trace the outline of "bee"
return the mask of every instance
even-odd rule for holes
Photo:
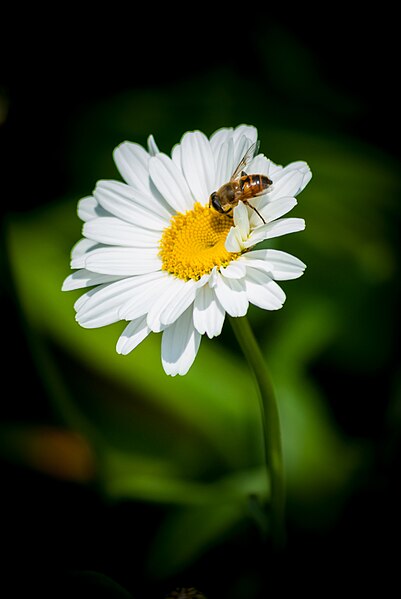
[[[249,202],[252,198],[257,197],[267,192],[272,182],[267,176],[260,174],[248,174],[243,170],[246,166],[256,155],[259,148],[259,141],[255,141],[246,152],[238,165],[232,175],[229,182],[224,184],[216,191],[211,194],[209,200],[209,206],[218,212],[226,215],[232,217],[232,209],[241,201],[255,211],[263,222],[265,223],[264,219],[257,209]]]

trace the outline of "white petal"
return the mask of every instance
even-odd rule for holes
[[[200,345],[201,336],[194,326],[192,320],[192,307],[189,307],[175,323],[171,325],[163,332],[162,343],[162,363],[166,374],[173,376],[178,375],[185,375],[193,363]]]
[[[248,300],[244,280],[229,279],[220,275],[217,278],[217,283],[214,290],[219,301],[226,312],[231,316],[237,317],[246,315],[248,307]]]
[[[252,142],[246,135],[242,135],[234,140],[234,160],[232,172],[236,169],[243,158],[245,154],[252,144]]]
[[[225,315],[225,311],[217,299],[213,290],[207,285],[205,285],[197,289],[193,312],[193,318],[194,326],[200,334],[207,334],[209,338],[220,335],[224,323]]]
[[[198,131],[184,133],[181,143],[181,163],[183,172],[190,189],[195,200],[203,204],[207,202],[211,193],[215,190],[215,161],[209,140],[202,132]]]
[[[130,298],[135,291],[138,282],[136,277],[129,277],[116,282],[98,286],[82,295],[74,305],[76,312],[76,319],[80,325],[86,328],[94,328],[104,326],[116,322],[120,320],[118,311],[121,305]]]
[[[94,191],[94,196],[102,207],[113,215],[119,218],[136,225],[154,230],[163,230],[169,223],[171,215],[159,201],[150,192],[144,193],[117,181],[99,181]]]
[[[160,271],[136,277],[137,283],[135,289],[135,293],[124,302],[119,309],[119,318],[122,320],[131,320],[148,313],[149,309],[162,293],[165,287],[166,280],[170,275],[164,271]]]
[[[301,192],[302,192],[311,179],[312,177],[312,173],[308,165],[305,162],[305,166],[303,170],[299,169],[304,173],[304,177],[300,186],[295,195],[297,195]]]
[[[256,228],[250,235],[248,240],[244,242],[244,247],[251,247],[264,240],[304,230],[305,226],[305,222],[304,219],[298,218],[282,218],[284,219],[279,219],[267,224]]]
[[[208,283],[209,287],[213,289],[217,285],[217,281],[220,275],[217,269],[217,267],[213,267],[212,271],[211,271]]]
[[[233,172],[237,167],[238,165],[251,145],[256,142],[257,138],[257,129],[252,126],[241,125],[234,130],[232,137],[234,144],[234,157]],[[247,168],[245,172],[250,172]]]
[[[239,260],[246,265],[264,272],[276,280],[288,280],[297,278],[301,276],[307,266],[302,261],[288,253],[282,251],[270,249],[262,249],[248,252],[243,254]]]
[[[83,238],[76,243],[73,247],[71,253],[71,261],[76,260],[95,248],[99,247],[98,243],[92,240],[85,238]],[[78,265],[77,268],[81,268]]]
[[[217,157],[221,146],[227,141],[232,138],[233,128],[220,128],[211,135],[210,139],[210,143],[215,156]]]
[[[110,214],[100,206],[97,201],[92,195],[87,197],[83,198],[78,202],[77,211],[78,215],[81,220],[85,222],[97,217],[102,216],[106,216]]]
[[[145,191],[149,191],[149,175],[148,168],[149,154],[143,147],[136,143],[126,141],[119,145],[113,152],[114,159],[118,169],[125,181],[130,185],[137,189]]]
[[[262,154],[259,154],[253,158],[245,170],[250,174],[261,174],[270,177],[270,173],[271,161]]]
[[[306,162],[302,161],[297,161],[289,164],[281,170],[280,176],[287,173],[291,171],[296,171],[300,172],[303,176],[299,188],[292,195],[298,195],[306,186],[310,180],[312,176],[312,174],[309,166]]]
[[[111,246],[93,250],[83,256],[79,260],[79,264],[73,260],[71,264],[72,268],[79,268],[83,267],[94,272],[106,274],[129,276],[142,274],[160,270],[161,266],[161,261],[157,249],[118,247]]]
[[[256,201],[254,202],[255,206],[261,214],[267,223],[275,220],[286,214],[297,205],[297,200],[293,197],[284,197],[271,201],[269,194],[263,197],[262,196],[260,203]],[[254,212],[251,217],[251,222],[254,227],[260,226],[261,222],[262,222],[259,216]]]
[[[233,133],[233,138],[235,142],[245,135],[249,140],[249,147],[257,140],[258,134],[257,129],[253,126],[243,124],[236,127]]]
[[[92,328],[115,322],[122,319],[119,311],[130,302],[135,302],[137,295],[140,303],[142,290],[147,287],[150,281],[155,281],[156,273],[149,274],[126,278],[110,284],[101,285],[89,291],[81,296],[75,303],[74,307],[77,312],[76,320],[83,326],[87,328]],[[142,310],[137,308],[135,318],[145,315],[149,308],[149,304],[142,306]],[[159,291],[160,293],[160,284],[158,281]]]
[[[164,308],[160,313],[160,321],[162,325],[167,326],[175,322],[194,301],[196,293],[196,289],[200,286],[198,282],[191,279],[189,281],[185,281],[185,284],[179,292],[166,303]]]
[[[76,271],[67,277],[63,283],[62,287],[62,291],[66,291],[73,290],[116,281],[121,278],[118,276],[108,275],[96,273],[89,271],[85,269],[81,269]]]
[[[181,145],[178,143],[172,148],[171,157],[174,163],[179,170],[182,170],[181,161]]]
[[[249,221],[248,210],[244,203],[240,201],[234,209],[233,213],[233,217],[235,225],[239,229],[242,239],[246,239],[248,237],[250,230],[250,225]]]
[[[235,253],[240,252],[245,248],[242,237],[238,227],[232,227],[227,235],[225,242],[225,249],[229,252]]]
[[[274,177],[272,175],[272,186],[269,195],[272,201],[284,196],[293,196],[297,194],[302,184],[305,176],[302,171],[290,169],[282,169],[282,171]]]
[[[247,276],[245,280],[247,295],[249,302],[263,309],[272,310],[276,310],[281,308],[286,298],[285,294],[279,286],[266,274],[251,268],[247,269]]]
[[[186,181],[181,171],[170,157],[164,154],[160,153],[150,159],[149,164],[149,171],[153,182],[160,193],[176,212],[185,212],[193,207],[193,199]]]
[[[229,181],[233,173],[234,167],[234,145],[232,139],[228,139],[228,140],[221,144],[218,152],[216,158],[216,181],[215,179],[216,191],[220,186]]]
[[[153,135],[150,135],[147,141],[149,154],[151,156],[153,156],[160,152],[156,143]]]
[[[157,248],[160,240],[160,232],[138,227],[118,218],[110,216],[92,219],[84,224],[83,229],[83,235],[88,238],[100,243],[119,246]]]
[[[240,279],[244,277],[246,273],[246,268],[245,263],[237,260],[233,260],[235,261],[230,262],[227,267],[219,269],[221,273],[225,278],[236,279]]]
[[[149,308],[147,322],[152,331],[159,332],[164,328],[161,322],[160,317],[166,306],[175,301],[179,294],[184,290],[186,283],[185,281],[171,275],[168,275],[163,282],[163,287],[154,302]]]
[[[120,354],[126,355],[130,352],[146,338],[150,332],[150,330],[146,323],[146,317],[141,317],[131,321],[126,327],[117,342],[116,351]]]

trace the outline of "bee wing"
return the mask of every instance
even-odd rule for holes
[[[258,140],[252,144],[246,152],[234,171],[232,175],[230,181],[234,180],[238,178],[241,172],[246,166],[254,157],[257,153],[260,145],[260,141]]]

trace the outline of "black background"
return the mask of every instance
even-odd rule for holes
[[[205,7],[162,14],[125,14],[121,7],[108,7],[104,14],[83,17],[79,9],[51,14],[13,14],[3,24],[0,84],[9,110],[1,129],[2,213],[23,212],[47,203],[71,189],[70,174],[63,155],[70,125],[84,107],[125,90],[148,88],[157,91],[206,73],[217,66],[227,67],[240,77],[249,73],[250,89],[269,88],[269,81],[259,77],[262,71],[258,39],[278,27],[288,31],[313,53],[323,76],[359,102],[363,109],[342,122],[343,131],[399,157],[399,55],[395,17],[382,9],[380,16],[366,9],[350,16],[345,7],[334,6],[317,9],[305,6],[296,13],[286,7],[266,12],[231,9],[218,15]],[[148,506],[136,506],[134,520],[129,505],[111,509],[103,504],[94,492],[72,484],[55,481],[3,461],[1,468],[2,489],[0,501],[3,585],[8,581],[14,588],[3,596],[24,596],[22,589],[37,589],[52,596],[78,596],[108,596],[106,589],[90,590],[66,575],[70,570],[91,570],[115,577],[137,597],[162,597],[166,589],[152,587],[141,571],[141,559],[147,548],[132,543],[143,516],[156,527],[163,511],[155,508],[150,519]],[[327,590],[369,586],[374,580],[384,586],[394,578],[398,550],[390,548],[393,541],[397,546],[400,532],[398,473],[400,453],[395,451],[390,473],[382,469],[378,457],[377,476],[347,507],[339,527],[326,537],[294,531],[293,542],[284,560],[277,558],[272,579],[283,591],[295,587],[326,594]],[[42,422],[49,418],[45,390],[33,366],[7,276],[7,265],[4,259],[2,299],[3,315],[4,381],[9,375],[15,354],[24,366],[23,381],[17,387],[19,393],[25,388],[23,419]],[[213,597],[224,596],[216,567],[203,562],[188,583],[217,589]],[[10,392],[0,405],[0,417],[5,420],[19,420]],[[130,547],[123,560],[115,563],[114,548],[123,536]],[[245,567],[258,557],[233,554],[231,568]],[[137,568],[137,589],[125,572]],[[214,564],[228,557],[221,555],[210,561]]]

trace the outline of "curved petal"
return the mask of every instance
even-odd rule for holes
[[[244,244],[239,228],[234,226],[230,230],[227,235],[225,242],[225,249],[229,252],[235,253],[240,252],[245,248]]]
[[[299,191],[304,181],[305,175],[302,171],[295,169],[288,169],[284,168],[280,172],[274,176],[272,174],[272,186],[269,192],[269,198],[273,201],[284,196],[295,196]]]
[[[256,141],[258,137],[258,133],[256,127],[249,125],[241,124],[234,129],[233,134],[233,138],[236,143],[241,137],[245,137],[249,139],[249,147]]]
[[[204,285],[197,290],[193,311],[193,322],[196,329],[200,334],[205,334],[210,338],[220,335],[225,319],[225,311],[216,297],[215,293],[208,285]]]
[[[100,285],[82,295],[77,301],[74,306],[77,313],[77,320],[83,327],[90,328],[101,326],[101,319],[106,317],[109,321],[107,324],[123,319],[127,315],[129,305],[135,304],[136,310],[133,318],[127,318],[130,320],[145,315],[149,309],[149,290],[152,285],[157,287],[156,294],[154,291],[153,296],[160,294],[161,283],[159,273],[151,273],[127,278],[108,284]],[[147,294],[148,302],[142,301],[145,294]],[[124,310],[126,310],[124,317],[120,314]]]
[[[184,175],[190,189],[195,200],[203,204],[207,202],[211,193],[215,190],[215,160],[209,140],[201,131],[194,131],[185,133],[181,141],[181,164]]]
[[[94,272],[103,274],[129,276],[143,274],[159,270],[161,269],[161,262],[157,249],[141,248],[117,247],[111,246],[93,250],[79,258],[79,264],[72,259],[71,268],[79,268],[83,267]]]
[[[250,224],[249,219],[248,210],[244,203],[241,200],[234,209],[233,213],[233,217],[235,225],[238,229],[243,240],[248,237],[250,230]]]
[[[250,174],[261,174],[270,177],[271,162],[264,154],[259,154],[253,158],[246,169],[246,172]]]
[[[119,321],[119,309],[123,303],[129,299],[133,295],[138,284],[138,277],[129,277],[116,282],[98,286],[82,295],[74,305],[76,312],[76,319],[79,324],[85,328],[95,328],[107,325]]]
[[[83,227],[83,235],[88,238],[102,244],[131,247],[157,248],[160,240],[160,232],[133,225],[116,217],[105,217],[95,218],[85,223]]]
[[[160,271],[136,277],[137,281],[137,285],[135,288],[135,293],[124,302],[119,309],[119,318],[122,320],[132,320],[148,313],[150,308],[164,290],[166,281],[169,276],[167,272],[163,271]]]
[[[173,376],[178,375],[185,375],[193,364],[199,348],[201,336],[194,326],[192,321],[193,317],[193,310],[191,305],[181,316],[178,320],[167,328],[163,333],[161,350],[162,352],[162,363],[166,374]]]
[[[117,353],[124,355],[127,355],[145,339],[151,331],[150,330],[146,323],[146,317],[140,317],[130,322],[126,327],[118,340],[116,348]]]
[[[210,143],[215,156],[217,156],[220,150],[220,147],[227,141],[232,138],[233,128],[226,128],[224,127],[217,130],[211,135],[210,139]]]
[[[220,144],[218,152],[215,152],[216,160],[216,175],[215,182],[216,190],[225,183],[229,181],[233,173],[235,167],[234,164],[234,144],[232,139],[228,139]]]
[[[171,158],[178,169],[182,170],[181,161],[181,146],[178,142],[172,149],[171,154]]]
[[[125,141],[115,148],[113,155],[115,162],[120,173],[127,183],[137,189],[145,191],[149,191],[149,175],[148,168],[149,154],[142,146],[136,143]]]
[[[231,279],[240,279],[244,277],[246,273],[246,266],[242,261],[238,260],[233,260],[227,265],[229,266],[220,269],[221,274],[225,277]]]
[[[257,131],[255,127],[251,126],[241,125],[234,130],[232,138],[234,143],[234,160],[233,171],[236,169],[240,162],[251,145],[257,141]]]
[[[149,164],[149,169],[150,175],[154,184],[160,193],[172,208],[177,212],[185,212],[193,207],[193,199],[190,191],[182,172],[171,158],[164,154],[160,153],[150,159]]]
[[[108,275],[91,272],[86,269],[80,269],[71,274],[67,277],[63,283],[62,287],[62,291],[68,291],[102,284],[117,281],[122,277],[115,275]]]
[[[156,143],[153,135],[149,135],[147,142],[149,155],[152,156],[153,156],[160,152]]]
[[[300,231],[305,229],[305,223],[304,219],[298,218],[282,218],[284,219],[279,219],[265,225],[259,226],[251,233],[248,240],[243,243],[244,247],[251,247],[264,240]]]
[[[281,308],[286,298],[285,294],[279,286],[265,273],[249,268],[247,271],[247,275],[245,280],[246,292],[249,302],[263,309],[272,310],[276,310]]]
[[[198,282],[191,279],[188,281],[184,281],[185,284],[177,295],[172,298],[171,299],[160,312],[160,321],[163,326],[168,326],[177,320],[182,314],[194,301],[196,293],[196,289],[200,286]]]
[[[154,230],[163,230],[169,223],[171,215],[150,192],[146,193],[134,189],[126,184],[115,181],[99,181],[94,191],[94,195],[96,199],[103,208],[116,217],[136,225]]]
[[[92,196],[88,196],[79,200],[77,208],[77,212],[80,219],[85,222],[101,216],[109,216],[110,214],[103,208],[99,205],[96,199]]]
[[[295,169],[301,172],[304,176],[300,187],[294,195],[296,195],[302,191],[310,181],[312,177],[312,173],[308,164],[304,161],[296,161],[287,165],[284,169],[285,171],[289,170],[293,170]]]
[[[92,240],[85,238],[80,239],[73,247],[71,253],[71,262],[76,261],[90,251],[96,248],[101,247],[98,243]],[[74,268],[80,268],[84,265],[82,261],[82,265],[73,267]]]
[[[149,308],[147,322],[152,331],[159,332],[164,328],[161,319],[161,315],[167,306],[172,302],[176,301],[177,297],[184,291],[186,282],[169,274],[163,281],[163,287],[154,302]]]
[[[261,249],[247,252],[238,260],[248,266],[266,273],[276,280],[289,280],[299,278],[304,272],[306,266],[302,261],[288,253],[282,251],[271,249]]]
[[[217,278],[214,290],[219,301],[224,310],[231,316],[236,317],[244,316],[246,314],[248,307],[248,300],[244,280],[230,279],[226,278],[220,274]]]
[[[267,223],[271,222],[283,216],[293,209],[297,204],[295,197],[282,197],[272,201],[268,193],[266,196],[262,197],[260,202],[255,201],[254,204]],[[254,210],[250,220],[254,228],[260,226],[262,221]]]

